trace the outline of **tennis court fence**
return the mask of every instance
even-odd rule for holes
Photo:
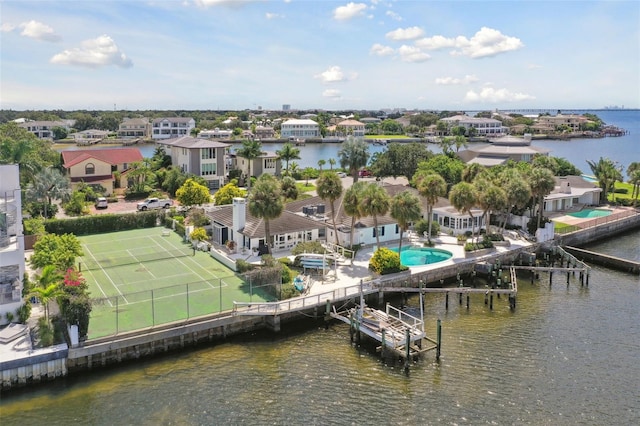
[[[92,270],[97,270],[120,266],[158,261],[195,255],[195,248],[187,248],[185,249],[164,250],[152,253],[130,254],[129,256],[117,257],[96,257],[94,254],[89,257],[85,257],[79,262],[78,267],[79,271]]]

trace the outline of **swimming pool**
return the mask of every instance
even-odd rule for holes
[[[573,217],[580,218],[595,218],[608,216],[612,213],[610,210],[598,209],[584,209],[580,211],[573,213],[569,213],[568,215]]]
[[[451,252],[445,250],[425,247],[402,247],[402,250],[400,254],[401,264],[407,266],[419,266],[441,262],[449,259],[453,256]],[[391,250],[398,252],[397,248]]]

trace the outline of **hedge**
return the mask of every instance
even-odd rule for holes
[[[159,210],[157,211],[151,211],[123,214],[105,214],[66,219],[55,219],[46,221],[44,224],[46,232],[59,235],[70,233],[76,235],[87,235],[128,230],[155,227],[158,223],[158,219],[163,217],[166,212]]]

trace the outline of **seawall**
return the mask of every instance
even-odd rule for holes
[[[593,227],[580,230],[556,237],[554,241],[560,245],[578,247],[585,244],[608,238],[627,231],[640,228],[640,211],[633,215],[613,221],[597,225]]]
[[[640,262],[637,262],[613,256],[606,255],[599,253],[574,247],[565,246],[564,249],[581,260],[590,262],[607,267],[634,274],[640,274]]]

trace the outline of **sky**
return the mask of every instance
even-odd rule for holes
[[[289,0],[256,1],[248,0],[37,0],[0,0],[0,109],[77,109],[100,110],[184,109],[237,110],[250,109],[281,110],[286,103],[293,109],[357,110],[366,109],[474,110],[556,108],[640,107],[640,1],[431,1],[373,0],[359,1]]]

